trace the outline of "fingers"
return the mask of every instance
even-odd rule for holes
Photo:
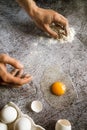
[[[6,85],[10,84],[21,85],[25,84],[31,81],[32,79],[32,77],[28,75],[26,75],[22,77],[23,71],[24,70],[19,70],[19,72],[16,68],[16,70],[11,73],[13,74],[6,72],[8,71],[4,71],[2,70],[0,74],[1,79],[0,84]]]
[[[22,86],[22,85],[27,83],[31,81],[33,79],[29,76],[25,76],[22,80],[21,78],[21,82],[20,80],[18,84],[18,82],[13,83],[7,82],[9,83],[2,81],[0,81],[0,84],[6,86],[10,86],[16,88],[18,88]]]
[[[32,79],[32,77],[28,75],[24,75],[21,79],[21,83],[17,84],[14,84],[13,87],[17,88],[21,87],[21,85],[25,84],[31,81]],[[11,84],[11,86],[12,86],[12,85]]]
[[[20,69],[15,69],[10,72],[13,76],[19,77],[22,77],[23,73],[23,69],[18,70]]]
[[[63,16],[61,14],[55,13],[54,18],[54,20],[53,20],[56,25],[58,23],[59,24],[64,28],[66,36],[68,35],[69,31],[69,24],[67,19]]]
[[[19,69],[14,69],[10,72],[13,76],[17,76],[16,75],[19,71]]]
[[[32,79],[32,77],[30,76],[25,76],[22,78],[18,77],[14,77],[8,80],[8,82],[11,82],[15,84],[22,85],[27,83],[31,81]]]
[[[6,75],[6,73],[4,77],[0,78],[0,84],[6,86],[17,88],[21,87],[21,85],[25,84],[31,81],[32,79],[32,77],[31,76],[27,74],[23,75],[23,70],[20,70],[16,69],[12,71],[10,75],[10,73]]]
[[[23,68],[23,65],[17,60],[13,58],[6,54],[0,54],[0,62],[6,64],[6,63],[11,65],[15,67],[16,68],[20,69]]]
[[[3,78],[2,77],[2,82],[0,82],[1,84],[6,85],[10,84],[13,85],[11,84],[16,85],[20,85],[20,86],[29,82],[33,79],[32,78],[31,76],[24,76],[23,78],[17,77],[13,77],[13,76],[9,74],[7,77]]]
[[[49,25],[44,25],[44,30],[53,37],[56,38],[58,38],[58,34],[49,27]]]
[[[65,35],[68,36],[69,32],[69,26],[67,24],[64,28],[65,32]]]

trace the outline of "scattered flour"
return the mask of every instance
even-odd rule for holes
[[[58,33],[59,37],[59,38],[56,39],[62,43],[71,42],[74,40],[75,33],[76,35],[74,28],[72,27],[70,27],[68,36],[65,36],[65,32],[64,29],[63,29],[59,26],[52,25],[51,27],[54,31]]]
[[[72,42],[74,40],[75,32],[74,28],[71,27],[69,32],[68,36],[62,35],[64,36],[60,39],[58,39],[61,43]]]

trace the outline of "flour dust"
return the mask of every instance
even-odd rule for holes
[[[54,31],[58,34],[59,38],[58,36],[57,40],[62,43],[72,42],[74,39],[75,33],[76,35],[74,28],[72,27],[69,28],[69,32],[68,36],[65,35],[65,31],[62,27],[61,29],[61,26],[55,26],[54,24],[50,26],[52,29]]]

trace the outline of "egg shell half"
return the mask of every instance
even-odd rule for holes
[[[31,130],[31,122],[28,118],[24,117],[20,117],[22,118],[17,119],[14,125],[14,130]]]
[[[3,123],[7,124],[11,123],[15,121],[17,117],[17,113],[16,109],[12,107],[7,105],[7,106],[2,109],[0,113],[0,118]]]
[[[31,109],[37,113],[41,112],[43,107],[41,102],[37,100],[35,102],[34,100],[31,104]]]
[[[58,120],[55,126],[55,130],[71,130],[71,124],[68,120],[64,119],[59,119],[61,120]]]
[[[8,130],[8,129],[7,125],[1,122],[0,123],[0,130]]]

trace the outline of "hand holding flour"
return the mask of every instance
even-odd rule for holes
[[[49,9],[45,9],[38,7],[34,1],[32,0],[18,0],[16,1],[20,4],[19,5],[23,7],[28,14],[34,21],[39,28],[48,33],[51,37],[58,38],[58,34],[54,31],[52,30],[50,26],[52,23],[57,24],[59,24],[64,29],[66,34],[65,34],[67,37],[69,30],[69,26],[68,21],[65,17],[53,10]]]

